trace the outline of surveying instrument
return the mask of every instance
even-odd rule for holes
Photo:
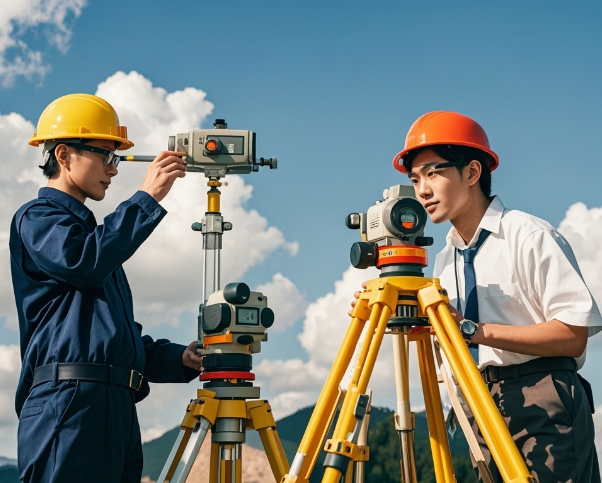
[[[207,433],[211,429],[210,483],[242,483],[242,445],[246,440],[246,429],[257,429],[276,482],[290,470],[276,428],[270,405],[264,400],[259,400],[261,388],[253,386],[252,354],[260,352],[262,341],[267,341],[266,329],[274,323],[274,313],[268,306],[266,296],[259,292],[252,292],[245,283],[229,283],[220,291],[220,258],[223,231],[232,230],[232,224],[224,221],[220,211],[221,179],[228,174],[246,174],[257,171],[261,165],[277,169],[277,158],[255,158],[255,133],[251,131],[229,130],[223,119],[217,119],[214,124],[215,129],[193,131],[169,137],[168,150],[186,153],[185,159],[189,172],[204,172],[209,186],[207,211],[201,223],[193,223],[192,230],[202,232],[204,253],[203,300],[199,307],[197,348],[203,356],[203,371],[199,378],[203,383],[203,389],[197,389],[197,396],[188,405],[175,443],[157,483],[185,483]],[[147,156],[123,156],[125,161],[148,161],[154,158]]]
[[[479,448],[439,353],[440,347],[506,483],[535,483],[520,455],[459,330],[447,306],[449,298],[437,279],[424,278],[423,270],[428,264],[426,246],[432,245],[434,239],[423,236],[427,214],[415,197],[413,187],[397,185],[384,191],[384,199],[362,214],[352,213],[345,222],[350,229],[360,229],[363,242],[354,243],[351,250],[351,262],[354,267],[362,269],[375,266],[381,271],[380,277],[366,282],[366,290],[361,293],[351,313],[352,318],[289,471],[281,481],[285,483],[308,483],[322,445],[326,453],[322,483],[362,482],[363,466],[369,458],[369,448],[365,443],[367,409],[369,405],[368,385],[384,335],[391,334],[393,342],[397,408],[394,421],[401,445],[400,467],[402,483],[417,483],[414,455],[414,438],[415,418],[410,409],[409,392],[409,342],[416,343],[436,481],[442,483],[456,483],[445,423],[431,336],[431,330],[436,335],[437,363],[459,420],[485,481],[491,480]],[[339,386],[365,328],[365,333],[347,391],[340,391]],[[339,414],[331,438],[325,441],[338,408]]]

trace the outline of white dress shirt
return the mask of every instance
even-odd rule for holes
[[[498,197],[494,197],[470,243],[466,244],[453,226],[447,237],[447,245],[436,257],[433,276],[439,278],[443,287],[447,289],[452,306],[457,307],[460,299],[462,312],[465,308],[464,279],[464,263],[461,254],[454,255],[455,250],[474,247],[482,228],[491,232],[474,259],[479,318],[479,322],[521,326],[541,323],[554,319],[570,325],[589,327],[588,337],[602,330],[602,318],[596,304],[583,279],[574,255],[567,241],[546,221],[520,211],[506,209]],[[491,365],[504,365],[519,364],[538,357],[515,353],[479,344],[479,369]],[[585,360],[585,352],[577,361],[578,367],[582,366]]]

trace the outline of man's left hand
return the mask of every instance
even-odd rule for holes
[[[193,341],[184,351],[182,355],[182,364],[185,366],[201,372],[203,368],[202,363],[203,357],[197,353],[197,342]]]
[[[450,313],[455,322],[458,323],[465,318],[464,317],[464,316],[450,304],[447,304]]]

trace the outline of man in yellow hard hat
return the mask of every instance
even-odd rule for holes
[[[196,352],[196,343],[185,346],[141,335],[142,326],[134,320],[132,295],[122,266],[148,237],[166,214],[159,202],[167,195],[176,179],[186,176],[186,164],[177,152],[163,152],[150,164],[140,190],[124,202],[99,225],[85,203],[86,199],[102,200],[117,170],[120,158],[114,152],[133,147],[111,104],[98,97],[85,94],[63,96],[51,103],[42,114],[30,145],[43,145],[44,162],[41,167],[48,180],[47,187],[40,189],[38,197],[22,206],[13,217],[10,236],[11,269],[20,327],[22,366],[16,397],[16,411],[20,418],[18,436],[18,465],[21,480],[25,482],[140,482],[142,469],[141,437],[134,404],[149,394],[149,382],[188,382],[200,374],[201,358]]]
[[[450,221],[452,225],[445,248],[437,255],[433,274],[449,292],[455,318],[516,444],[532,474],[541,482],[600,483],[600,475],[594,442],[593,401],[589,384],[576,373],[583,364],[588,337],[602,330],[602,317],[582,277],[572,250],[565,239],[548,223],[529,214],[505,208],[499,197],[491,195],[491,173],[499,164],[498,156],[491,149],[483,127],[460,113],[438,111],[423,115],[410,128],[404,148],[393,160],[394,167],[409,176],[417,197],[435,223]],[[495,482],[502,483],[502,478],[479,432],[475,429]]]

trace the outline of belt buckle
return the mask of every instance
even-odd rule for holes
[[[485,372],[485,379],[487,383],[494,383],[499,382],[499,377],[498,368],[495,366],[487,366],[484,372]]]
[[[137,391],[140,389],[143,379],[143,374],[142,374],[137,371],[132,369],[130,373],[130,375],[129,386]],[[139,378],[137,386],[137,388],[134,384],[134,375],[137,374]]]

